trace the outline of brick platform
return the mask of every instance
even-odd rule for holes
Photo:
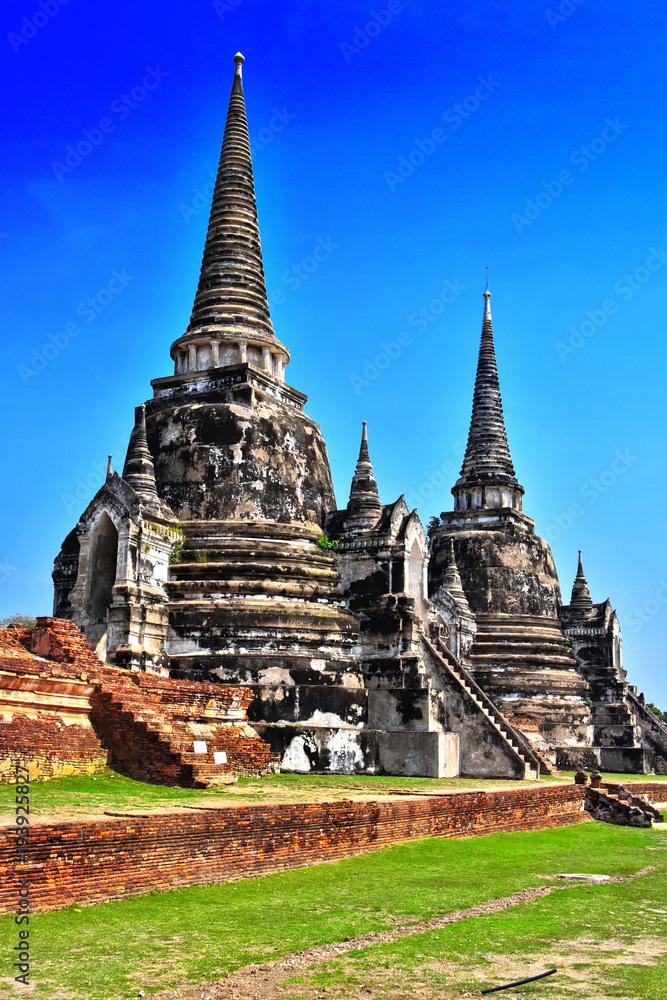
[[[247,709],[254,695],[248,687],[176,681],[153,674],[128,671],[102,664],[76,625],[68,620],[42,617],[34,630],[14,626],[0,631],[0,781],[10,781],[17,761],[29,766],[31,778],[90,772],[108,761],[136,779],[171,785],[205,787],[231,773],[254,774],[265,772],[277,755],[247,724]],[[215,763],[215,752],[225,752],[228,761]],[[194,753],[195,741],[206,746],[205,753]]]
[[[29,866],[16,869],[15,832],[5,827],[0,838],[0,913],[14,910],[19,875],[30,875],[33,910],[41,911],[171,888],[231,880],[338,859],[394,843],[431,836],[456,837],[503,831],[533,830],[590,820],[583,810],[585,790],[572,784],[537,788],[408,797],[382,800],[172,810],[158,815],[129,815],[82,822],[34,823],[31,827]]]

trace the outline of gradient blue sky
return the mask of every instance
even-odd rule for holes
[[[363,418],[368,421],[371,454],[384,503],[404,493],[423,519],[450,508],[468,428],[488,264],[497,352],[509,440],[528,515],[552,545],[567,601],[580,547],[594,600],[612,599],[624,631],[624,658],[632,683],[667,709],[664,649],[667,597],[664,533],[666,479],[663,307],[667,270],[665,222],[665,5],[593,0],[547,2],[294,2],[246,0],[85,3],[80,0],[6,0],[0,46],[5,100],[0,148],[4,194],[0,223],[5,329],[3,541],[0,546],[0,613],[50,613],[52,559],[102,480],[108,451],[121,468],[135,405],[151,396],[150,379],[172,373],[169,346],[187,326],[196,284],[236,50],[241,50],[266,275],[276,334],[293,352],[286,379],[311,397],[306,410],[321,425],[328,445],[339,505],[346,503]],[[83,141],[81,162],[67,152]]]

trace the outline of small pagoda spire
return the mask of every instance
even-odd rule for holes
[[[154,465],[147,442],[145,412],[145,403],[137,410],[135,426],[130,436],[122,477],[135,491],[148,506],[159,506],[159,501],[156,485]]]
[[[456,602],[459,607],[471,614],[469,604],[463,588],[458,566],[456,561],[453,540],[450,536],[448,544],[448,559],[445,574],[442,580],[441,589],[447,591]]]
[[[490,302],[491,294],[487,287],[483,294],[484,306],[482,332],[473,400],[472,415],[467,445],[460,477],[452,491],[457,499],[457,508],[467,506],[465,502],[459,503],[459,499],[465,491],[473,487],[480,487],[480,501],[473,506],[512,506],[521,510],[521,497],[524,491],[516,478],[507,440],[498,375],[494,343]],[[486,497],[487,487],[497,487],[495,494],[491,491]]]
[[[365,519],[374,522],[378,519],[382,511],[382,505],[380,500],[378,487],[374,476],[369,454],[367,436],[367,423],[363,420],[361,441],[358,460],[352,482],[347,509],[348,515]]]
[[[584,573],[582,561],[581,550],[579,550],[578,557],[578,567],[572,591],[570,606],[571,609],[581,614],[589,613],[593,607],[590,591]]]
[[[447,589],[451,591],[453,589],[462,590],[462,585],[454,550],[453,540],[450,536],[448,548],[448,559],[445,576],[443,582]]]
[[[108,456],[108,460],[106,478],[108,480],[112,478],[113,472],[112,460],[112,456],[110,453]]]
[[[189,325],[185,334],[172,344],[171,353],[178,374],[248,361],[281,378],[284,365],[289,361],[289,351],[275,339],[269,312],[261,249],[249,139],[242,80],[243,54],[234,55],[235,67],[198,286]]]

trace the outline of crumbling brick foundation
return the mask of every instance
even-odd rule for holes
[[[204,787],[232,773],[263,774],[277,757],[248,725],[247,709],[254,695],[250,688],[172,680],[152,674],[123,670],[102,664],[76,625],[68,620],[42,617],[34,630],[13,626],[0,633],[0,781],[11,781],[17,761],[29,767],[31,779],[91,772],[108,761],[136,779],[165,784]],[[204,753],[194,753],[195,743],[206,746]],[[227,762],[213,759],[215,754],[225,753]]]

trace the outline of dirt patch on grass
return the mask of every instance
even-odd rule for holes
[[[479,990],[470,991],[448,985],[447,980],[478,980],[480,990],[536,975],[556,966],[560,972],[544,982],[552,984],[559,978],[560,995],[599,1000],[608,1000],[600,974],[592,984],[590,967],[619,964],[655,964],[652,960],[667,953],[667,939],[659,937],[646,937],[636,944],[610,940],[602,943],[588,939],[572,940],[566,954],[554,953],[549,956],[550,966],[539,956],[532,960],[524,956],[488,954],[479,965],[452,961],[431,961],[411,971],[378,966],[364,972],[361,984],[358,966],[345,958],[347,953],[393,942],[405,937],[440,929],[463,920],[495,914],[511,907],[531,904],[553,893],[577,887],[580,882],[531,888],[425,921],[397,921],[395,928],[370,933],[333,944],[313,947],[272,961],[240,968],[223,979],[204,985],[188,985],[154,994],[154,1000],[286,1000],[332,1000],[339,997],[375,1000],[380,997],[433,996],[434,988],[442,1000],[480,996]],[[350,980],[343,986],[319,986],[311,980],[332,960],[341,960],[344,973],[349,972]],[[623,882],[638,878],[656,869],[651,866],[631,875],[614,877],[609,881]],[[536,984],[531,984],[530,996],[537,1000]],[[515,989],[511,996],[525,995]],[[615,1000],[629,1000],[618,996]]]

